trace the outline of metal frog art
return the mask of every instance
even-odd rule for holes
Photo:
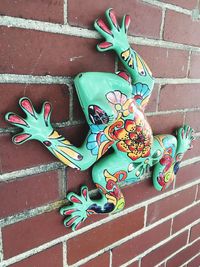
[[[153,166],[153,184],[157,190],[163,190],[172,182],[179,168],[179,164],[185,152],[190,149],[193,138],[193,130],[186,125],[178,129],[176,136],[165,134],[153,136],[151,128],[145,116],[144,111],[153,90],[154,81],[150,69],[144,61],[128,43],[127,32],[130,22],[130,16],[126,15],[123,18],[121,28],[118,24],[113,9],[106,10],[106,16],[109,28],[102,19],[97,19],[94,25],[96,29],[106,40],[96,47],[101,52],[114,50],[127,71],[120,71],[116,73],[92,72],[78,74],[74,80],[76,91],[85,116],[90,128],[88,135],[82,146],[77,148],[51,127],[50,118],[52,108],[50,103],[45,102],[40,113],[36,112],[29,98],[21,98],[19,103],[27,118],[23,118],[11,112],[6,114],[6,120],[13,125],[20,127],[24,130],[13,137],[13,142],[20,145],[28,140],[38,140],[56,157],[66,165],[79,170],[85,170],[95,163],[92,172],[92,178],[101,195],[100,199],[90,199],[87,186],[82,186],[80,195],[71,192],[66,195],[71,205],[67,205],[61,208],[61,214],[66,216],[64,222],[65,226],[70,227],[74,230],[78,229],[83,221],[92,214],[103,213],[115,213],[120,211],[124,208],[125,202],[124,197],[118,184],[125,183],[133,183],[139,181],[149,166]],[[102,155],[112,146],[113,152],[101,159]]]

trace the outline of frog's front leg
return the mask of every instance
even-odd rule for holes
[[[68,193],[67,198],[71,203],[71,205],[64,206],[61,210],[61,215],[67,216],[64,222],[66,227],[72,227],[73,230],[77,230],[83,221],[88,217],[93,214],[115,213],[123,209],[125,203],[123,195],[118,184],[128,178],[128,161],[127,163],[123,161],[123,156],[121,159],[118,153],[114,152],[114,153],[102,159],[95,164],[93,168],[92,173],[93,181],[101,194],[101,198],[97,200],[93,200],[89,197],[87,187],[82,187],[80,196],[74,193]]]
[[[21,144],[29,140],[36,140],[40,142],[56,157],[62,162],[66,165],[75,168],[82,170],[86,169],[92,165],[97,159],[103,153],[109,148],[110,140],[107,140],[103,134],[103,128],[100,130],[100,126],[92,127],[91,128],[85,141],[82,146],[78,148],[74,146],[67,140],[56,131],[53,128],[50,122],[50,117],[52,109],[50,103],[45,102],[40,113],[36,112],[31,102],[28,98],[21,98],[19,102],[22,109],[26,114],[26,118],[22,118],[19,116],[11,112],[6,114],[5,119],[10,123],[15,126],[20,127],[23,131],[12,138],[13,142],[16,144]],[[97,141],[97,134],[102,135],[98,143]]]
[[[121,27],[119,26],[113,9],[108,9],[106,12],[106,16],[109,27],[106,25],[102,19],[97,19],[94,25],[96,29],[106,40],[97,46],[97,49],[102,52],[110,50],[114,50],[130,76],[132,81],[131,82],[133,87],[132,89],[132,93],[138,105],[143,109],[144,109],[149,99],[153,89],[154,81],[152,74],[149,68],[145,62],[133,48],[129,44],[127,36],[127,33],[130,22],[130,16],[126,14],[123,18],[122,22]]]

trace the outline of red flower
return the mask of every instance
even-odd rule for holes
[[[131,159],[135,160],[141,157],[147,157],[150,155],[150,151],[152,142],[151,128],[147,125],[144,125],[144,123],[141,119],[137,118],[136,117],[134,121],[129,119],[125,121],[124,126],[124,127],[117,130],[114,130],[113,134],[115,137],[115,139],[120,140],[117,144],[117,148],[122,152],[126,152]]]

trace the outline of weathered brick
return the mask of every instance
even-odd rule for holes
[[[184,249],[178,253],[173,257],[167,261],[166,267],[169,267],[180,266],[197,254],[200,252],[200,239],[193,244]]]
[[[164,259],[168,257],[176,251],[178,250],[185,245],[186,245],[187,241],[188,231],[186,231],[175,237],[163,245],[158,248],[154,250],[148,254],[143,258],[142,259],[141,267],[152,267],[156,266],[159,262],[163,261]]]
[[[161,88],[160,97],[159,110],[173,110],[191,108],[198,108],[200,103],[199,99],[200,97],[200,84],[180,84],[176,85],[167,85]]]
[[[15,267],[28,267],[26,266],[33,267],[43,267],[44,265],[50,267],[63,267],[62,250],[62,246],[63,245],[59,244],[55,246],[45,250],[32,256],[28,257],[28,258],[16,263],[15,263],[10,266]]]
[[[183,125],[184,118],[184,114],[182,113],[172,113],[168,114],[161,114],[149,116],[147,118],[153,131],[154,135],[161,134],[174,134],[174,132],[175,130]]]
[[[178,6],[179,6],[186,9],[191,9],[189,10],[196,8],[197,2],[197,0],[189,0],[191,1],[185,0],[180,0],[182,1],[178,0],[161,0],[162,2],[172,4]]]
[[[198,164],[198,162],[196,163],[182,167],[179,171],[177,176],[176,183],[176,188],[185,184],[191,183],[193,181],[199,178],[200,178],[200,172],[199,174],[200,165],[200,161]]]
[[[196,255],[198,256],[196,257],[191,261],[187,264],[187,267],[191,267],[200,266],[200,255]]]
[[[67,85],[58,85],[38,84],[34,84],[30,85],[26,84],[0,84],[0,96],[1,94],[0,103],[0,127],[7,127],[10,125],[4,121],[4,117],[7,112],[12,111],[24,117],[24,114],[18,106],[18,102],[20,98],[26,96],[32,101],[34,106],[39,113],[42,107],[42,103],[45,101],[51,102],[53,109],[51,120],[53,122],[61,122],[69,120],[69,93]]]
[[[199,121],[200,115],[200,111],[195,111],[191,112],[187,112],[186,114],[185,123],[190,125],[195,131],[196,132],[200,132],[200,125]]]
[[[103,254],[99,256],[97,256],[97,257],[82,265],[80,266],[83,267],[89,267],[93,266],[97,267],[110,266],[109,263],[110,265],[110,257],[109,252],[107,252]]]
[[[189,78],[200,78],[200,53],[196,52],[192,52],[190,60],[189,76]]]
[[[59,214],[58,210],[46,213],[25,220],[2,228],[3,244],[4,254],[6,259],[36,247],[66,234],[67,232],[66,228],[62,225],[62,218]]]
[[[121,266],[123,263],[127,262],[148,249],[154,245],[165,239],[169,236],[170,232],[170,227],[171,221],[168,221],[164,223],[159,225],[148,231],[124,243],[113,249],[113,267]]]
[[[0,47],[0,73],[30,74],[33,75],[56,75],[73,76],[81,72],[90,71],[114,71],[114,56],[110,53],[97,53],[96,48],[97,40],[65,35],[29,30],[14,28],[0,27],[1,42]]]
[[[0,2],[0,14],[2,15],[18,17],[22,18],[38,20],[52,22],[59,23],[63,23],[63,1],[61,0],[45,1],[42,0],[36,1],[16,0],[11,2],[9,0],[5,0]]]
[[[190,224],[196,220],[199,219],[200,209],[200,204],[198,204],[191,208],[190,208],[176,216],[173,221],[173,224],[172,229],[173,233],[176,232]]]
[[[136,45],[132,44],[134,45],[132,45],[135,49],[142,57],[143,58],[150,68],[153,74],[153,76],[159,78],[159,77],[164,78],[162,77],[171,78],[181,78],[186,77],[187,73],[188,55],[189,57],[188,51],[186,51],[174,49],[163,48],[159,47]]]
[[[196,188],[196,186],[194,186],[190,188],[174,194],[170,196],[160,200],[153,203],[148,206],[147,215],[147,225],[153,224],[155,222],[185,207],[193,202],[195,198]]]
[[[46,149],[43,145],[36,141],[29,141],[24,144],[18,146],[13,144],[11,141],[11,136],[7,134],[0,136],[0,143],[1,151],[0,149],[1,167],[1,172],[3,173],[26,168],[31,167],[38,165],[45,164],[53,162],[58,162],[58,160],[48,151]],[[84,137],[87,133],[87,129],[85,129],[84,125],[77,125],[77,126],[62,128],[58,129],[58,132],[63,135],[73,143],[74,145],[78,146],[84,141]],[[80,132],[84,132],[82,133],[80,137]]]
[[[161,8],[138,1],[132,0],[128,1],[128,0],[123,1],[123,4],[121,1],[117,0],[102,1],[101,5],[91,0],[84,2],[80,0],[76,1],[70,0],[68,2],[68,20],[71,25],[89,28],[93,28],[93,23],[95,19],[101,16],[102,18],[106,9],[113,7],[117,15],[121,17],[128,12],[131,16],[132,21],[129,30],[129,34],[133,35],[159,38],[160,28],[162,16]],[[91,6],[93,7],[91,10]],[[84,15],[87,14],[87,16]]]
[[[190,237],[190,242],[191,242],[197,239],[198,237],[199,239],[200,233],[200,223],[199,223],[195,225],[191,228]]]
[[[139,230],[144,226],[144,207],[135,211],[109,222],[87,232],[68,240],[68,264],[73,264],[81,259],[86,257],[107,246]],[[77,246],[79,249],[79,253],[77,253]],[[87,241],[87,247],[86,244],[86,239]],[[126,225],[126,227],[123,226]]]
[[[176,12],[171,10],[167,10],[166,12],[164,28],[164,40],[180,43],[198,46],[200,45],[200,22],[197,20],[193,20],[191,16],[181,13]],[[173,26],[176,25],[176,27]]]
[[[0,197],[1,201],[0,210],[0,218],[15,214],[19,212],[40,206],[53,201],[59,199],[59,173],[55,171],[51,171],[53,172],[49,172],[36,175],[30,176],[29,177],[7,182],[0,182]]]

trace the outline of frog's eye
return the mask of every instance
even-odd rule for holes
[[[94,105],[90,105],[88,108],[88,112],[90,120],[92,123],[98,125],[103,124],[107,124],[109,121],[109,117],[106,112],[99,107],[100,106]]]

